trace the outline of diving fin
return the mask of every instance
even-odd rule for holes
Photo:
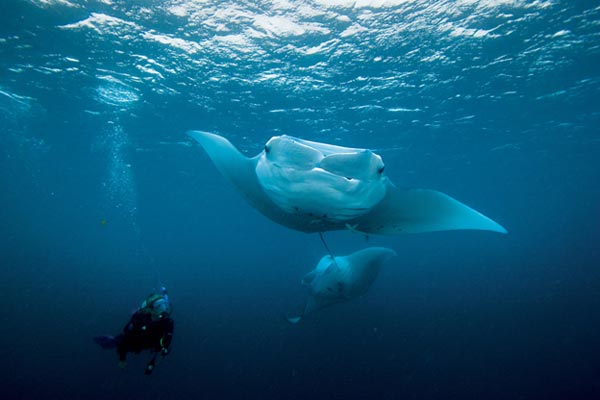
[[[113,349],[117,347],[117,340],[112,336],[105,335],[103,336],[97,336],[93,338],[94,342],[101,346],[104,349]]]

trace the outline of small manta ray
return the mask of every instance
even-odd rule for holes
[[[289,228],[309,233],[346,229],[363,234],[384,234],[413,233],[465,229],[484,230],[507,233],[503,227],[489,218],[445,194],[434,190],[397,188],[384,173],[383,158],[367,149],[350,148],[309,141],[284,135],[272,137],[265,145],[264,151],[251,158],[244,156],[226,139],[218,135],[199,131],[190,131],[186,133],[202,146],[219,171],[226,177],[254,208],[273,221]]]
[[[380,247],[369,247],[346,256],[333,257],[329,254],[321,258],[315,269],[304,276],[301,283],[308,288],[309,295],[302,314],[296,317],[288,317],[287,320],[292,323],[298,323],[303,317],[312,312],[335,304],[347,301],[365,294],[376,278],[380,270],[381,265],[389,258],[396,255],[396,252],[388,248]]]

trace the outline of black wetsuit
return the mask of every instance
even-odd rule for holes
[[[168,317],[164,317],[157,321],[153,321],[151,313],[144,310],[138,310],[131,318],[128,324],[124,327],[123,332],[115,338],[117,343],[117,350],[120,361],[125,361],[127,353],[132,352],[137,354],[144,350],[151,350],[157,353],[162,351],[163,356],[167,353],[172,340],[174,328],[174,320]]]

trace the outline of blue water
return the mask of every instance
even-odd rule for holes
[[[324,0],[302,1],[4,0],[0,17],[0,279],[2,290],[0,388],[6,399],[362,398],[385,399],[600,399],[600,7],[595,1],[496,1]],[[284,134],[346,146],[373,149],[385,159],[387,175],[399,186],[436,189],[452,195],[504,225],[510,234],[464,231],[365,238],[347,231],[325,234],[332,252],[343,255],[371,245],[392,247],[399,255],[387,263],[366,296],[316,313],[294,326],[282,318],[299,310],[306,296],[299,282],[326,252],[318,237],[280,227],[252,209],[218,172],[203,151],[183,134],[191,128],[223,134],[248,155],[257,154],[272,135]],[[149,355],[131,357],[127,370],[117,368],[117,355],[98,349],[92,336],[119,332],[136,306],[160,283],[167,285],[174,303],[175,334],[171,353],[149,378],[142,374]]]

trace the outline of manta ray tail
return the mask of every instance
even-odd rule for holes
[[[337,262],[326,241],[325,240],[323,233],[324,232],[318,232],[321,241],[334,264],[337,266]]]

